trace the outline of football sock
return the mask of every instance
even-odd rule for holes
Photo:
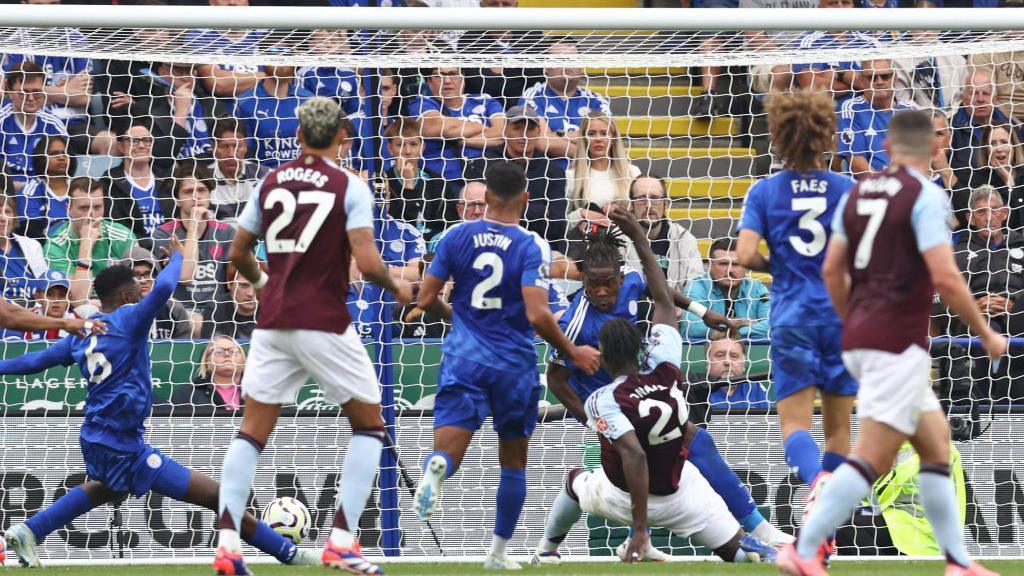
[[[491,547],[489,553],[490,556],[500,557],[505,555],[508,539],[497,535],[498,534],[492,534],[492,538]]]
[[[797,430],[789,435],[784,441],[785,460],[794,474],[806,485],[810,486],[815,478],[822,469],[821,454],[818,446],[807,430]]]
[[[219,515],[220,538],[219,545],[233,551],[240,551],[239,530],[259,458],[263,446],[252,438],[240,433],[231,443],[223,462],[220,483],[218,516]]]
[[[35,536],[37,543],[41,543],[46,536],[96,507],[83,489],[77,486],[55,501],[51,505],[25,521],[25,523]]]
[[[731,514],[748,530],[748,523],[752,523],[749,529],[757,526],[764,518],[758,511],[748,489],[723,459],[710,435],[703,428],[699,428],[689,447],[689,461],[695,465],[702,475],[725,502]]]
[[[265,553],[274,557],[279,561],[286,564],[293,559],[297,551],[297,546],[285,538],[266,524],[262,522],[258,522],[255,531],[250,535],[244,538],[245,542]]]
[[[833,452],[827,451],[822,455],[821,464],[821,468],[824,472],[833,473],[840,465],[846,461],[846,456]]]
[[[556,498],[549,512],[546,524],[544,537],[538,547],[545,552],[555,552],[570,530],[582,516],[582,510],[578,502],[570,496],[563,486]]]
[[[949,467],[938,465],[922,465],[919,474],[919,491],[928,521],[931,525],[937,542],[949,561],[966,568],[970,563],[970,559],[966,551],[963,540],[963,529],[959,515],[959,509],[954,488],[949,475]]]
[[[372,430],[354,430],[345,458],[339,488],[340,511],[344,516],[345,526],[335,526],[355,533],[360,519],[373,488],[381,456],[385,431],[381,428]]]
[[[813,558],[821,544],[844,522],[848,520],[862,500],[868,496],[873,482],[877,476],[866,463],[852,458],[837,469],[827,484],[823,487],[817,503],[801,531],[797,541],[797,553],[803,558]]]
[[[512,537],[526,498],[527,488],[525,470],[516,468],[502,467],[497,493],[496,513],[494,534],[506,540]]]
[[[449,478],[456,472],[456,468],[453,463],[452,457],[447,452],[436,450],[426,456],[422,465],[422,469],[425,470],[429,461],[435,456],[440,456],[445,460],[447,464],[445,476],[445,479]]]

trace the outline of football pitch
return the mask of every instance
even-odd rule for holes
[[[631,565],[614,562],[590,563],[569,562],[557,567],[535,567],[527,565],[519,573],[525,576],[592,576],[665,575],[722,576],[745,575],[773,575],[779,573],[773,565],[735,565],[718,562],[677,562],[657,564],[650,563]],[[208,565],[191,564],[187,565],[68,566],[50,567],[28,573],[34,575],[99,576],[126,576],[131,575],[160,576],[208,575],[212,572]],[[937,576],[943,573],[944,563],[936,561],[838,561],[833,564],[831,572],[834,576]],[[482,565],[469,563],[382,563],[388,576],[462,576],[492,573],[482,569]],[[294,567],[264,564],[250,566],[256,576],[307,576],[339,573],[318,567]],[[984,564],[1005,576],[1024,575],[1024,561],[991,561]]]

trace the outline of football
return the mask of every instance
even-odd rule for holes
[[[308,536],[311,523],[310,513],[303,503],[292,497],[275,498],[264,509],[262,515],[262,521],[291,542],[298,545]]]

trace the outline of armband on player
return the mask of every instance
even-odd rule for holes
[[[691,301],[687,309],[690,312],[702,318],[707,314],[708,308],[702,304],[696,301]]]
[[[260,276],[257,281],[252,283],[252,288],[256,290],[262,289],[269,281],[269,276],[265,271],[260,270]]]

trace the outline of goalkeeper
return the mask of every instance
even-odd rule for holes
[[[566,335],[577,345],[597,346],[600,332],[605,323],[614,318],[621,318],[637,324],[637,303],[648,289],[643,275],[633,270],[624,268],[620,250],[622,243],[617,233],[602,231],[592,236],[582,260],[583,289],[576,294],[571,305],[561,317],[559,323]],[[688,438],[689,459],[727,504],[730,512],[746,531],[762,541],[775,545],[792,542],[792,538],[771,525],[759,512],[748,490],[721,456],[710,434],[688,421],[684,428]],[[587,422],[583,402],[596,390],[612,382],[613,378],[603,368],[591,376],[580,370],[569,360],[553,354],[548,364],[546,375],[548,387],[568,411],[581,422]],[[711,328],[726,332],[732,330],[728,320],[713,311],[707,310],[679,293],[671,291],[675,306],[695,312]],[[545,563],[557,561],[558,542],[543,539],[537,551],[535,562]]]
[[[144,442],[144,422],[150,414],[152,399],[148,335],[155,316],[172,294],[182,274],[181,244],[173,236],[170,243],[174,254],[167,267],[157,278],[152,292],[143,299],[130,267],[110,266],[96,277],[95,286],[109,333],[82,338],[76,335],[68,336],[43,350],[0,362],[0,374],[33,374],[54,366],[76,364],[88,382],[85,416],[80,433],[80,444],[89,480],[69,491],[46,509],[6,531],[4,540],[25,567],[41,567],[35,548],[48,534],[99,506],[121,500],[129,494],[140,497],[151,491],[216,511],[219,486],[202,472],[189,470]],[[247,542],[284,563],[320,565],[319,555],[308,550],[300,550],[268,526],[247,514],[241,527]]]

